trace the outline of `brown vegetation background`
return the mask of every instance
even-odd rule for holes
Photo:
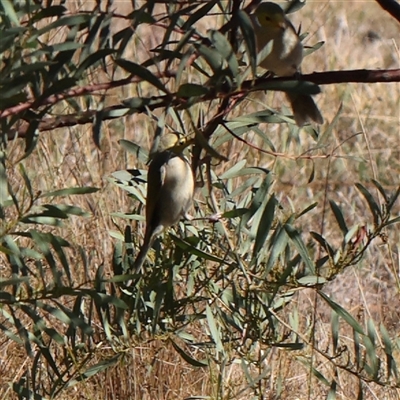
[[[275,178],[273,190],[283,207],[298,212],[310,203],[318,202],[318,207],[301,220],[304,236],[310,231],[321,231],[333,241],[338,240],[336,224],[326,205],[326,198],[332,199],[345,210],[348,224],[365,225],[366,212],[354,185],[358,181],[371,188],[368,183],[372,177],[394,191],[399,183],[400,169],[400,83],[344,84],[322,86],[322,93],[315,98],[328,124],[342,106],[337,124],[318,152],[313,151],[314,142],[311,136],[303,131],[295,140],[285,124],[267,124],[264,128],[281,157],[263,154],[237,140],[222,150],[229,160],[214,167],[216,174],[220,174],[244,158],[252,165],[269,169]],[[105,151],[101,152],[93,144],[90,124],[44,132],[35,153],[25,161],[25,166],[34,182],[35,190],[49,191],[72,186],[94,186],[102,189],[98,192],[78,199],[82,208],[92,213],[88,219],[73,218],[59,231],[71,243],[86,250],[90,256],[89,265],[103,265],[111,277],[110,262],[114,240],[109,232],[117,232],[124,222],[112,215],[117,212],[129,212],[133,206],[130,199],[108,179],[114,171],[130,168],[143,168],[132,155],[126,154],[117,141],[127,138],[149,149],[154,131],[154,122],[142,114],[103,123]],[[295,26],[301,25],[302,32],[309,32],[305,44],[325,41],[324,46],[303,61],[303,73],[345,69],[387,69],[400,67],[400,25],[372,1],[308,1],[306,6],[292,17]],[[196,395],[216,397],[216,375],[212,370],[190,367],[163,338],[146,338],[140,343],[132,342],[123,361],[116,366],[67,390],[59,399],[182,399]],[[359,265],[348,269],[323,289],[362,323],[371,317],[377,325],[384,324],[394,339],[398,335],[400,306],[399,261],[400,235],[398,226],[394,225],[387,231],[387,240],[376,239]],[[265,386],[264,399],[273,399],[278,378],[284,387],[282,399],[323,398],[327,391],[298,360],[309,356],[308,349],[298,353],[276,348],[268,361],[270,390]],[[288,317],[295,308],[300,316],[299,331],[305,332],[311,318],[316,318],[316,339],[321,347],[330,340],[330,310],[315,300],[314,291],[300,291],[286,312]],[[13,399],[8,383],[20,378],[21,371],[32,361],[16,343],[0,335],[0,398]],[[139,62],[147,58],[150,50],[158,44],[161,29],[142,25],[125,57]],[[226,398],[246,399],[246,393],[241,394],[240,389],[245,381],[242,370],[234,365],[225,374]],[[281,93],[269,92],[266,99],[259,95],[244,103],[240,111],[246,114],[255,109],[254,102],[264,102],[277,109],[287,106]],[[400,390],[365,383],[365,399],[400,399]],[[353,399],[357,392],[353,378],[344,374],[338,381],[337,399]],[[131,85],[107,93],[106,104],[111,106],[125,98],[137,96],[137,86]],[[78,283],[94,278],[93,271],[84,272],[78,262],[73,278]],[[23,143],[17,140],[9,146],[11,158],[17,160],[23,152]],[[221,25],[220,17],[214,16],[201,20],[204,30]],[[98,360],[114,353],[107,343],[98,343]],[[116,1],[116,13],[125,14],[132,10],[129,1]],[[72,1],[67,3],[71,11],[91,8],[89,2]],[[259,146],[258,138],[250,133],[243,137],[249,142]],[[132,221],[138,235],[143,235],[143,223]],[[91,76],[90,83],[102,82],[102,74]],[[121,18],[113,28],[119,30],[124,22]],[[312,182],[308,183],[312,169],[316,172]],[[12,185],[19,185],[16,173]],[[348,346],[352,346],[352,337],[348,337]],[[298,157],[309,154],[310,158]]]

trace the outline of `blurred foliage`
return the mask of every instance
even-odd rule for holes
[[[270,372],[264,361],[275,347],[297,352],[297,357],[334,396],[337,381],[322,374],[301,351],[310,345],[338,370],[350,373],[362,381],[398,387],[399,377],[394,355],[396,347],[384,326],[377,328],[372,320],[364,328],[349,313],[323,292],[324,283],[335,279],[344,269],[359,262],[374,239],[385,235],[385,228],[400,221],[391,214],[400,191],[389,192],[376,181],[372,182],[379,193],[379,198],[360,183],[357,187],[369,213],[369,223],[364,226],[347,226],[345,211],[332,201],[330,205],[342,237],[340,247],[315,231],[307,241],[301,233],[301,221],[317,204],[304,205],[304,211],[292,213],[281,205],[271,189],[271,173],[257,166],[249,167],[244,159],[217,177],[209,161],[212,157],[221,159],[220,150],[232,140],[239,140],[246,132],[253,131],[271,152],[275,151],[267,134],[258,127],[265,123],[287,123],[294,131],[293,119],[268,108],[238,117],[230,116],[252,92],[267,90],[295,91],[316,94],[320,88],[309,82],[288,82],[256,79],[257,58],[254,35],[248,15],[231,1],[148,1],[129,15],[121,16],[112,11],[112,2],[98,2],[91,11],[70,13],[65,5],[46,2],[0,0],[0,124],[1,137],[0,172],[0,250],[6,263],[5,274],[0,281],[0,329],[6,337],[22,346],[33,362],[13,388],[19,398],[57,398],[63,391],[118,363],[130,346],[145,337],[163,337],[192,367],[215,367],[222,378],[228,366],[239,360],[248,385],[244,390],[261,397],[263,380]],[[209,181],[201,190],[205,203],[196,205],[197,225],[180,224],[164,241],[157,241],[142,275],[130,274],[139,240],[128,223],[112,234],[117,241],[112,259],[114,277],[106,277],[103,264],[96,270],[96,279],[77,284],[71,271],[71,264],[79,263],[85,272],[91,268],[84,248],[78,248],[72,257],[68,240],[52,233],[49,227],[58,227],[71,216],[85,218],[88,214],[77,206],[61,202],[63,196],[91,194],[96,188],[72,188],[46,193],[34,193],[29,174],[18,159],[19,187],[11,185],[8,174],[8,141],[18,136],[25,138],[25,158],[32,154],[43,130],[92,122],[94,142],[101,147],[101,121],[142,112],[154,118],[154,109],[162,110],[164,117],[157,120],[159,129],[171,128],[196,138],[197,142],[192,150],[195,168]],[[330,348],[320,348],[300,333],[298,315],[294,311],[288,320],[281,315],[297,291],[313,287],[332,310],[332,335]],[[147,60],[139,61],[125,58],[125,52],[142,24],[154,24],[164,29],[164,35]],[[118,171],[109,179],[140,203],[144,203],[145,171]],[[103,91],[132,82],[138,84],[141,95],[111,106],[93,97]],[[212,8],[225,16],[223,28],[202,34],[195,26]],[[91,356],[102,341],[107,342],[115,355],[94,364]],[[351,327],[354,335],[354,350],[351,354],[340,336],[341,323]],[[316,139],[316,149],[333,130],[335,120],[323,132],[306,129]],[[147,155],[134,143],[123,141],[122,146],[145,161]],[[129,26],[117,31],[110,29],[111,22],[119,19],[128,20]],[[88,77],[101,73],[105,80],[100,87],[89,83]],[[218,380],[214,398],[225,398],[223,380]],[[140,219],[136,212],[128,214],[116,213],[114,218]],[[217,222],[206,221],[210,211],[221,215]],[[194,324],[202,332],[198,337],[191,332]],[[206,116],[199,103],[205,103],[210,111]],[[218,208],[215,203],[215,191],[219,193]],[[300,5],[294,0],[292,12]],[[173,125],[166,125],[167,116]]]

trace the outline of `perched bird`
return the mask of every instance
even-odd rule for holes
[[[257,47],[259,54],[266,46],[271,45],[270,51],[263,60],[260,61],[259,65],[279,76],[292,76],[298,72],[303,58],[303,46],[292,24],[279,5],[271,2],[265,2],[260,4],[252,15],[252,19],[257,43]],[[323,118],[311,96],[298,93],[293,93],[287,92],[286,94],[291,104],[295,120],[298,126],[303,126],[310,118],[319,124],[323,123]]]
[[[155,145],[156,149],[150,153],[151,162],[149,166],[147,184],[146,211],[146,225],[144,241],[138,254],[134,264],[134,271],[139,272],[145,260],[147,253],[157,236],[161,234],[165,228],[169,227],[177,223],[182,216],[191,219],[187,213],[192,201],[194,189],[194,177],[189,162],[182,154],[183,149],[190,143],[180,143],[178,134],[172,133],[167,133],[162,135],[158,144]]]

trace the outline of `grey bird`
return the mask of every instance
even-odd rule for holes
[[[144,240],[134,264],[134,272],[138,273],[141,269],[147,254],[157,236],[161,234],[165,229],[177,223],[181,217],[192,219],[187,213],[191,205],[194,191],[194,179],[191,167],[188,160],[182,153],[183,149],[188,146],[189,142],[184,143],[179,141],[179,135],[174,133],[167,133],[161,136],[160,142],[155,152],[151,153],[151,160],[148,172],[146,206],[146,226]]]
[[[282,8],[277,4],[270,2],[265,2],[260,4],[251,16],[256,37],[258,52],[261,52],[266,46],[270,45],[271,49],[264,59],[260,61],[259,65],[278,76],[292,76],[298,72],[303,58],[303,46],[292,24],[285,14]],[[310,118],[321,125],[323,122],[323,118],[319,110],[311,96],[298,93],[288,92],[286,95],[291,104],[295,120],[298,126],[303,126]]]

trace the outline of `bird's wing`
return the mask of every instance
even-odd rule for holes
[[[159,208],[160,197],[161,189],[164,183],[165,179],[166,168],[166,164],[169,160],[172,155],[168,152],[161,152],[154,157],[149,167],[148,174],[147,194],[146,209],[146,224],[150,229],[154,229],[158,225],[159,221],[159,217],[157,211]]]

